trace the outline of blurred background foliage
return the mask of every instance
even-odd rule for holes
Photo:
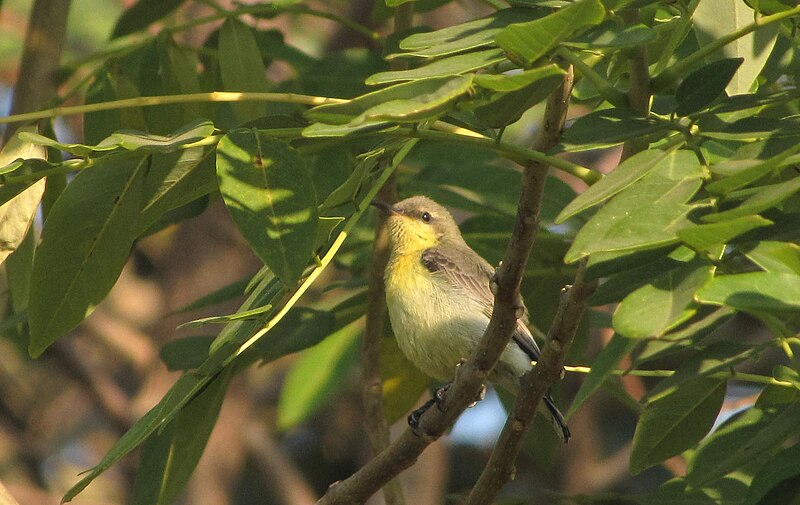
[[[143,97],[161,97],[163,105],[107,108],[70,116],[54,110],[38,130],[20,130],[2,150],[2,204],[37,190],[43,206],[28,230],[39,201],[34,197],[21,230],[5,249],[0,378],[0,480],[21,504],[57,503],[65,493],[76,503],[312,503],[335,481],[346,478],[372,456],[363,425],[359,356],[375,215],[366,205],[394,170],[400,197],[424,193],[453,209],[468,243],[494,265],[501,259],[515,219],[520,165],[540,126],[544,99],[560,80],[563,66],[574,64],[577,77],[568,123],[542,205],[542,226],[524,279],[523,293],[535,326],[545,332],[557,308],[560,289],[574,279],[577,260],[589,256],[589,275],[603,280],[569,356],[570,365],[594,365],[591,375],[569,374],[555,389],[556,403],[569,413],[573,440],[564,448],[538,419],[500,503],[789,504],[798,494],[797,338],[800,289],[798,139],[798,8],[786,1],[539,1],[417,0],[411,30],[393,32],[398,1],[311,2],[141,1],[76,0],[69,5],[64,41],[49,40],[55,51],[53,90],[15,112]],[[509,400],[500,391],[465,413],[450,436],[433,444],[401,479],[408,504],[454,502],[473,485],[488,456]],[[394,433],[405,428],[404,415],[435,386],[399,355],[386,322],[381,351],[387,412]],[[0,74],[7,111],[13,90],[51,86],[18,72],[31,6],[29,2],[4,0],[1,7]],[[188,103],[167,103],[163,97],[213,91],[277,93],[267,100],[220,102],[210,96]],[[33,26],[51,36],[62,19],[33,17]],[[305,101],[295,94],[355,100],[344,104]],[[267,188],[247,169],[254,166],[270,174]],[[654,377],[613,374],[617,368],[644,370]],[[76,485],[76,474],[99,463]],[[273,203],[256,205],[266,193]]]

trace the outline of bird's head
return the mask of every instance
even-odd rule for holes
[[[448,241],[459,242],[463,240],[456,222],[450,213],[445,208],[429,198],[424,196],[414,196],[401,201],[391,206],[382,202],[374,201],[373,205],[386,212],[392,249],[397,252],[408,253],[420,252]]]

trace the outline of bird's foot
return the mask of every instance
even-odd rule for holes
[[[437,399],[434,398],[427,401],[420,407],[411,412],[408,416],[407,421],[409,426],[411,430],[415,435],[420,436],[419,427],[420,421],[423,414],[435,403],[437,403]]]

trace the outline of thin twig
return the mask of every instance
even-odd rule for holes
[[[466,505],[477,505],[491,503],[497,493],[506,482],[512,478],[515,472],[514,464],[528,428],[535,418],[538,406],[550,386],[560,379],[564,359],[574,337],[586,306],[585,301],[595,288],[595,282],[584,282],[585,262],[582,262],[574,282],[562,292],[561,302],[545,343],[540,360],[534,368],[522,377],[520,392],[487,464],[477,483],[466,501]]]
[[[552,325],[539,363],[521,379],[521,389],[493,452],[478,481],[468,496],[466,503],[472,505],[491,503],[499,490],[513,475],[515,461],[528,426],[533,420],[538,406],[548,389],[560,376],[566,351],[571,342],[584,306],[582,297],[579,304],[571,303],[574,293],[583,295],[582,282],[585,265],[581,264],[576,275],[576,281],[562,298],[556,317]],[[573,83],[573,71],[570,65],[559,88],[548,98],[543,123],[535,142],[536,149],[546,150],[557,144],[563,130]],[[540,202],[549,167],[535,162],[526,166],[523,178],[523,197],[527,186]],[[538,228],[538,207],[530,214],[534,231]],[[531,248],[535,232],[530,238],[530,242],[523,245]],[[520,204],[522,209],[525,204],[521,197]],[[512,241],[510,248],[515,246]]]

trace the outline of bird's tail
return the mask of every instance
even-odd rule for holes
[[[551,421],[557,433],[565,444],[569,441],[571,434],[564,417],[555,404],[549,392],[543,397],[543,402],[550,416]]]

